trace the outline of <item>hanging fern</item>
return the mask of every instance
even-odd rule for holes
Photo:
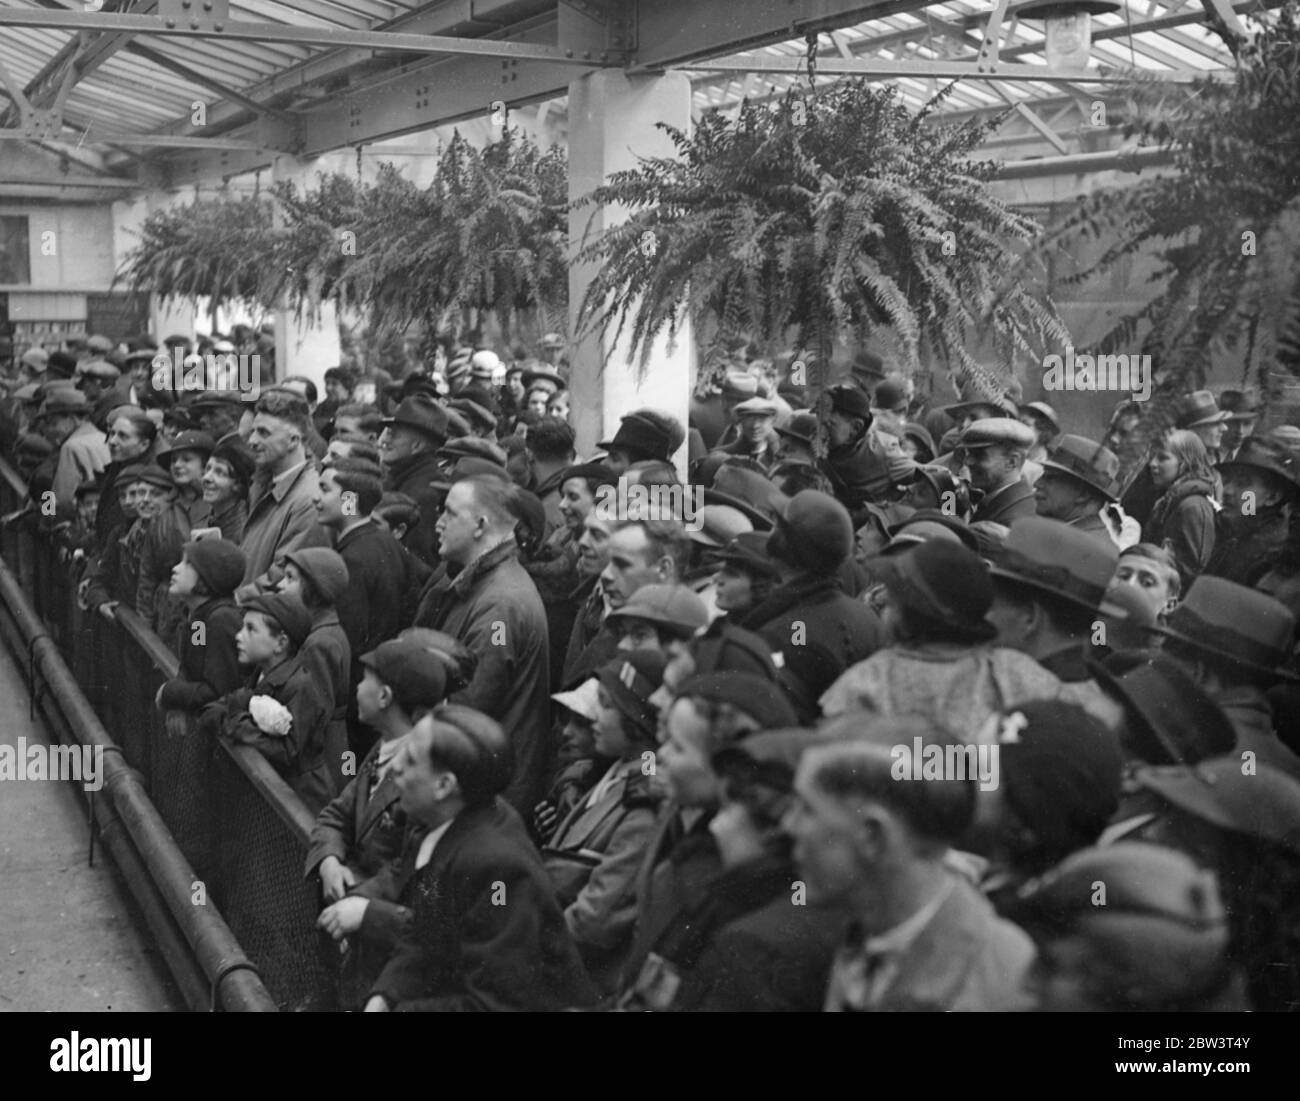
[[[744,103],[735,120],[706,115],[691,136],[664,125],[678,156],[644,159],[637,168],[614,174],[577,205],[618,205],[632,211],[627,221],[585,238],[577,260],[600,265],[580,307],[580,326],[630,334],[632,355],[644,373],[656,338],[675,339],[687,317],[700,334],[713,334],[705,347],[700,384],[705,387],[725,368],[727,346],[746,333],[778,348],[791,328],[823,364],[836,340],[864,341],[880,329],[891,335],[903,363],[916,369],[926,351],[944,358],[960,375],[987,375],[966,349],[988,331],[1006,334],[1007,370],[1013,354],[1065,336],[1054,309],[1023,292],[1009,294],[986,321],[982,319],[1018,244],[1033,239],[1039,227],[994,198],[987,185],[998,166],[970,159],[994,123],[938,127],[907,111],[893,89],[855,82],[840,85],[806,101],[792,94],[773,106]]]
[[[1159,389],[1144,418],[1154,426],[1134,438],[1137,447],[1167,419],[1166,410],[1177,394],[1202,385],[1215,358],[1239,355],[1245,378],[1254,375],[1267,402],[1284,376],[1300,377],[1300,87],[1300,6],[1291,0],[1270,23],[1262,20],[1255,39],[1236,44],[1236,79],[1231,83],[1207,79],[1194,84],[1190,96],[1156,81],[1139,82],[1129,91],[1133,117],[1126,135],[1173,150],[1173,173],[1128,186],[1101,189],[1088,196],[1047,232],[1010,276],[1009,286],[1018,284],[1053,255],[1075,254],[1090,241],[1113,241],[1092,263],[1071,274],[1064,283],[1079,284],[1145,249],[1153,251],[1159,266],[1153,278],[1160,288],[1149,301],[1119,317],[1097,343],[1098,352],[1129,351],[1143,330],[1142,352],[1150,354]]]

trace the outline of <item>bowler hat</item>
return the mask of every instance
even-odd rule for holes
[[[816,415],[809,412],[801,412],[793,415],[785,426],[775,428],[778,435],[795,439],[809,446],[813,446],[818,423]]]
[[[1087,662],[1098,683],[1125,706],[1128,717],[1121,739],[1130,755],[1149,764],[1189,764],[1232,751],[1236,744],[1236,734],[1231,722],[1211,696],[1205,693],[1180,662],[1161,652],[1133,651],[1111,654],[1103,663]]]
[[[188,541],[183,548],[183,554],[213,596],[226,596],[234,592],[242,581],[246,568],[246,559],[239,546],[222,538]]]
[[[995,446],[1023,449],[1032,447],[1036,438],[1033,430],[1019,421],[1010,417],[995,417],[974,422],[962,432],[957,445],[967,450],[971,450]]]
[[[411,428],[440,444],[447,440],[447,414],[443,407],[430,397],[422,394],[415,394],[403,399],[392,418],[384,418],[385,427],[403,426]]]
[[[374,671],[379,680],[389,687],[398,705],[408,714],[417,708],[432,708],[445,699],[447,694],[446,666],[443,660],[413,640],[389,639],[359,658],[362,665]]]
[[[346,590],[350,579],[346,563],[336,551],[323,547],[306,547],[290,551],[283,556],[285,562],[292,562],[311,583],[322,599],[329,604],[334,604]]]
[[[1206,425],[1225,422],[1231,417],[1231,413],[1220,411],[1212,393],[1206,389],[1186,394],[1176,402],[1174,408],[1175,424],[1178,429],[1186,429]]]
[[[1293,495],[1300,490],[1300,463],[1292,452],[1284,445],[1276,440],[1251,436],[1246,439],[1232,459],[1218,464],[1218,469],[1223,472],[1239,466],[1262,471],[1280,480]]]
[[[734,537],[716,557],[723,565],[731,565],[749,574],[753,574],[773,579],[780,579],[780,570],[772,560],[767,550],[768,536],[763,533],[753,531],[741,533]]]
[[[623,717],[646,736],[653,736],[657,723],[657,708],[648,701],[662,683],[667,658],[657,650],[636,650],[627,652],[600,667],[595,676]]]
[[[1295,616],[1284,604],[1258,591],[1214,576],[1202,575],[1195,579],[1182,601],[1156,630],[1217,660],[1293,682],[1300,682],[1300,677],[1289,668],[1296,626]]]
[[[298,595],[290,593],[259,594],[250,597],[241,604],[241,610],[259,612],[274,620],[288,637],[294,649],[299,649],[312,630],[311,616]]]
[[[1009,534],[990,572],[995,577],[1066,602],[1078,608],[1122,620],[1127,614],[1123,608],[1108,601],[1106,595],[1120,556],[1113,542],[1050,518],[1029,516],[1011,525]]]
[[[791,566],[818,575],[832,575],[849,556],[853,549],[854,531],[850,517],[843,504],[828,494],[809,489],[801,491],[790,498],[766,544],[767,553]]]
[[[1119,479],[1119,460],[1115,454],[1100,444],[1080,436],[1067,434],[1060,437],[1041,464],[1045,471],[1052,471],[1071,478],[1102,495],[1110,502],[1118,501]]]
[[[890,379],[886,379],[878,384],[875,389],[872,403],[876,409],[893,412],[905,412],[908,404],[905,386],[901,382]]]
[[[1193,766],[1153,766],[1137,770],[1133,780],[1138,786],[1155,792],[1168,802],[1222,829],[1247,834],[1300,852],[1300,782],[1266,762],[1258,761],[1249,775],[1243,773],[1241,760],[1234,755],[1207,759]]]
[[[689,588],[680,584],[650,584],[636,590],[623,606],[609,613],[605,621],[616,630],[620,621],[631,619],[643,620],[664,628],[681,637],[689,638],[709,623],[708,609],[702,600]]]
[[[202,454],[205,461],[215,451],[215,442],[209,434],[199,431],[190,430],[179,433],[168,447],[157,452],[155,457],[158,463],[165,468],[170,465],[171,456],[183,451],[193,451]]]

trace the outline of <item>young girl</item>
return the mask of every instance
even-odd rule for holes
[[[634,883],[655,826],[658,799],[649,791],[649,778],[641,766],[656,750],[657,711],[648,699],[661,684],[665,658],[654,651],[631,651],[598,670],[598,714],[593,728],[596,754],[615,760],[588,795],[577,803],[557,829],[545,854],[568,927],[595,982],[611,993],[629,947],[636,910]]]
[[[1215,533],[1215,516],[1219,507],[1216,497],[1216,479],[1205,446],[1195,433],[1185,430],[1171,432],[1153,449],[1147,466],[1154,486],[1160,495],[1143,530],[1143,541],[1166,547],[1172,552],[1185,588],[1206,566],[1214,549]]]

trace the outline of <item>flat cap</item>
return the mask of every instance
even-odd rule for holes
[[[1032,447],[1036,439],[1033,429],[1017,420],[1007,417],[996,417],[973,422],[959,437],[959,446],[968,449],[973,449],[994,446],[1002,446],[1026,449]]]

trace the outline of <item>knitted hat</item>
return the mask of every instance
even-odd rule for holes
[[[848,512],[840,502],[830,495],[814,490],[803,490],[790,499],[767,542],[767,554],[808,573],[823,575],[833,574],[849,556],[853,547],[854,532]]]
[[[187,542],[183,548],[183,554],[213,596],[226,596],[232,594],[242,581],[246,567],[245,557],[239,546],[224,539],[210,538]]]
[[[345,562],[335,550],[322,547],[298,548],[284,555],[284,562],[292,562],[311,583],[322,600],[333,605],[346,589],[349,582],[349,573]]]
[[[989,720],[999,732],[999,780],[1006,802],[1033,832],[1043,853],[1054,863],[1078,849],[1094,843],[1118,808],[1123,760],[1117,735],[1077,705],[1056,701],[1036,701],[1017,706]]]
[[[312,629],[311,615],[296,594],[278,593],[274,594],[256,594],[244,602],[241,607],[243,611],[255,611],[263,614],[275,621],[289,638],[295,651],[300,648]]]

